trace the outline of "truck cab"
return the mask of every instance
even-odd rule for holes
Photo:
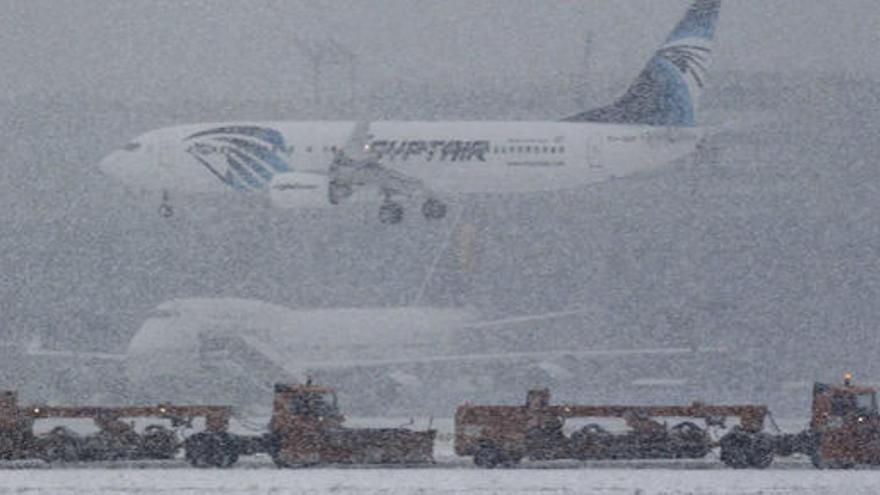
[[[26,455],[33,442],[33,436],[32,432],[33,420],[22,413],[17,401],[17,394],[13,391],[0,391],[0,460],[7,460],[21,458]]]
[[[334,390],[330,388],[308,385],[291,385],[277,384],[275,388],[275,396],[272,421],[272,429],[315,426],[319,422],[324,429],[329,425],[340,426],[344,421],[344,417],[340,412],[338,406],[338,400]]]
[[[880,421],[875,387],[854,386],[849,375],[842,386],[819,383],[814,383],[812,415],[810,428],[814,441],[814,446],[811,457],[817,468],[844,468],[859,464],[880,464]]]
[[[345,418],[339,411],[336,394],[332,388],[315,386],[308,383],[303,385],[276,384],[272,421],[266,444],[270,455],[278,467],[303,466],[332,463],[351,464],[416,464],[433,462],[433,443],[436,430],[414,431],[403,428],[348,428],[343,425]]]

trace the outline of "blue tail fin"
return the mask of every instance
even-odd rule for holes
[[[570,122],[590,122],[663,126],[693,126],[698,100],[703,88],[711,55],[711,46],[719,14],[721,0],[695,0],[685,15],[624,95],[610,105],[587,111],[564,119]]]

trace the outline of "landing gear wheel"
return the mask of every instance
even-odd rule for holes
[[[169,218],[173,216],[173,207],[169,204],[164,203],[159,206],[158,211],[159,215],[164,218]]]
[[[403,218],[404,212],[403,206],[398,203],[391,201],[387,201],[381,205],[379,211],[379,216],[380,222],[387,225],[390,224],[397,224],[401,222]]]
[[[328,200],[332,205],[336,205],[340,204],[342,200],[352,195],[353,191],[351,185],[342,182],[334,181],[330,181],[328,188]]]
[[[433,198],[429,198],[423,203],[421,211],[424,217],[429,220],[436,220],[444,218],[447,213],[447,208],[446,204],[439,200]]]

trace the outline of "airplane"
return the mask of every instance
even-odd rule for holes
[[[339,386],[351,395],[380,393],[385,389],[385,411],[407,394],[425,404],[427,390],[441,409],[444,398],[469,389],[502,390],[508,374],[528,375],[527,381],[573,382],[582,387],[590,385],[607,387],[609,374],[620,381],[610,383],[616,388],[638,387],[647,380],[664,380],[682,387],[699,387],[701,378],[689,375],[693,363],[715,362],[730,353],[726,348],[684,344],[619,348],[607,343],[588,344],[595,340],[577,330],[574,337],[549,327],[547,321],[568,318],[591,318],[595,307],[524,316],[486,319],[473,309],[423,306],[293,309],[263,301],[227,297],[223,298],[184,298],[165,301],[152,310],[132,337],[122,360],[130,389],[153,400],[185,400],[226,401],[243,406],[270,392],[273,382],[284,380],[303,381],[311,377]],[[528,342],[519,346],[509,338],[526,326],[542,327],[540,343]],[[478,338],[505,342],[501,345],[472,344]],[[585,377],[583,363],[598,363],[594,371]]]
[[[234,122],[181,125],[147,132],[100,160],[100,170],[130,186],[163,193],[159,213],[171,217],[170,193],[209,193],[227,191],[267,193],[277,208],[317,208],[363,201],[379,202],[379,220],[387,225],[401,222],[404,215],[403,199],[422,200],[421,212],[426,219],[435,220],[447,216],[446,196],[463,194],[539,192],[573,188],[617,178],[671,163],[693,152],[705,133],[696,123],[698,101],[706,82],[721,0],[696,0],[624,94],[607,106],[572,114],[557,121],[390,121]]]
[[[739,355],[724,346],[699,345],[699,336],[683,335],[674,343],[632,345],[580,330],[585,321],[600,329],[601,308],[589,306],[540,314],[487,318],[471,307],[447,308],[429,306],[293,308],[258,300],[229,297],[167,300],[149,311],[123,350],[115,352],[46,348],[37,335],[26,342],[0,342],[0,361],[10,365],[0,375],[7,387],[17,388],[35,399],[69,400],[71,395],[113,403],[178,402],[226,403],[234,405],[239,412],[249,416],[253,404],[267,404],[275,382],[303,382],[311,378],[336,386],[355,403],[385,414],[393,410],[448,412],[451,397],[465,399],[471,394],[502,394],[520,390],[523,384],[560,387],[573,385],[594,394],[631,391],[687,394],[705,387],[706,376],[691,372]],[[521,335],[529,328],[539,341]]]

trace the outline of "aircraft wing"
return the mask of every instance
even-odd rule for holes
[[[126,355],[122,354],[98,352],[88,352],[65,350],[45,349],[39,339],[33,339],[22,347],[23,353],[28,356],[57,358],[68,359],[89,360],[112,361],[121,362],[126,359]],[[4,345],[7,348],[12,346]]]
[[[576,359],[609,360],[654,356],[671,358],[728,352],[725,347],[671,347],[621,348],[592,349],[573,348],[542,350],[482,352],[451,354],[443,354],[439,351],[427,354],[413,355],[409,352],[387,353],[389,357],[369,358],[346,358],[329,360],[323,359],[313,361],[298,359],[294,362],[281,355],[277,346],[256,334],[243,334],[240,338],[255,350],[281,366],[289,373],[302,375],[309,370],[337,370],[356,367],[392,368],[396,366],[480,363],[537,363],[559,359]],[[462,329],[503,329],[512,325],[545,321],[553,319],[592,314],[595,310],[591,308],[576,309],[480,321],[468,321],[462,323]]]
[[[421,181],[392,170],[382,164],[380,158],[370,147],[371,136],[369,122],[360,121],[356,123],[354,128],[346,143],[341,150],[337,150],[329,170],[329,196],[331,204],[339,204],[363,187],[375,187],[388,199],[395,196],[412,196],[426,190]]]
[[[659,347],[655,348],[609,349],[593,349],[589,350],[565,349],[538,351],[479,353],[470,354],[391,358],[387,359],[354,359],[329,362],[299,362],[294,365],[286,366],[286,371],[295,375],[311,370],[335,370],[356,367],[388,367],[425,364],[490,363],[540,362],[560,358],[575,358],[606,359],[610,361],[617,359],[644,356],[666,357],[670,358],[706,354],[726,353],[727,349],[723,347]]]
[[[469,308],[440,308],[420,307],[292,309],[260,301],[210,298],[177,300],[162,304],[132,339],[128,349],[130,374],[145,384],[161,383],[164,375],[180,376],[198,385],[218,374],[265,383],[281,380],[301,380],[309,374],[330,375],[342,381],[363,378],[388,379],[403,386],[443,383],[453,387],[468,376],[481,376],[488,380],[504,379],[512,373],[531,373],[540,370],[553,376],[592,379],[604,373],[615,380],[678,379],[681,371],[730,354],[724,347],[702,347],[696,344],[613,344],[592,336],[583,316],[599,311],[592,307],[487,320]],[[572,318],[573,324],[547,325],[547,338],[537,347],[528,338],[518,339],[521,330],[552,319]]]

